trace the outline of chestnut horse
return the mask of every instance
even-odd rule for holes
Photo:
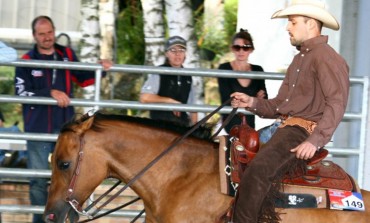
[[[58,138],[52,161],[52,173],[50,191],[44,214],[46,222],[64,222],[68,217],[70,222],[77,222],[79,218],[77,213],[66,200],[67,193],[80,207],[93,192],[96,187],[106,178],[117,178],[126,183],[167,148],[185,129],[162,122],[157,122],[149,119],[115,115],[106,115],[98,113],[90,117],[85,116],[78,120],[72,121],[64,126]],[[202,223],[223,222],[219,219],[224,215],[229,207],[232,198],[220,192],[218,145],[210,140],[203,139],[199,136],[190,136],[162,157],[133,183],[131,187],[142,199],[145,207],[146,223],[186,223],[191,222]],[[351,212],[316,209],[281,209],[283,222],[332,223],[349,222],[364,223],[370,221],[370,192],[362,191],[365,203],[366,212]],[[72,184],[72,190],[68,191]]]

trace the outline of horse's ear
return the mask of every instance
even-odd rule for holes
[[[79,127],[75,129],[75,132],[80,135],[84,133],[86,130],[90,129],[94,121],[94,117],[96,116],[91,116],[91,117],[87,119],[81,123],[80,123]]]

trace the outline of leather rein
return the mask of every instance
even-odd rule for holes
[[[126,184],[119,190],[108,199],[104,203],[98,207],[91,213],[89,212],[94,206],[111,192],[116,187],[121,184],[120,180],[115,184],[107,191],[98,198],[82,211],[82,207],[77,200],[73,198],[73,194],[75,185],[78,177],[80,173],[80,168],[83,158],[84,136],[83,134],[80,138],[80,146],[78,154],[77,163],[76,169],[75,169],[70,183],[67,190],[67,195],[66,200],[71,206],[79,215],[86,216],[88,219],[79,222],[88,222],[102,217],[127,206],[141,199],[138,197],[126,203],[111,210],[105,212],[99,215],[95,215],[107,205],[129,187],[137,180],[150,168],[164,156],[180,143],[198,128],[202,125],[206,123],[211,117],[224,107],[231,102],[232,97],[217,108],[195,124],[194,126],[183,135],[175,139],[172,144],[168,147],[160,154],[149,163]],[[237,108],[233,108],[231,112],[226,119],[215,133],[211,137],[212,139],[217,136],[220,131],[230,122],[231,118],[236,114]],[[144,213],[143,209],[130,223],[134,222]]]

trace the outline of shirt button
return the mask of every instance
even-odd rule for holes
[[[304,57],[306,55],[302,54],[301,53],[301,57]]]
[[[289,100],[290,99],[286,99],[284,100],[288,102]]]
[[[297,69],[297,73],[300,72],[300,69]]]
[[[279,108],[276,108],[276,111],[279,111]]]
[[[295,87],[295,84],[293,84],[292,87]]]

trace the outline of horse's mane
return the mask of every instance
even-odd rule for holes
[[[137,117],[124,115],[110,114],[106,114],[100,111],[98,111],[91,116],[87,113],[79,117],[76,116],[68,122],[64,124],[61,130],[61,133],[68,131],[76,131],[79,125],[91,118],[94,118],[94,121],[91,127],[91,129],[98,131],[100,130],[99,123],[100,121],[107,120],[121,121],[130,122],[141,124],[159,129],[163,129],[175,132],[180,134],[184,134],[191,129],[191,127],[187,127],[176,124],[172,122],[159,120],[155,120],[147,118]],[[192,136],[200,139],[211,140],[212,132],[213,125],[209,124],[205,124],[207,125],[201,126],[194,131],[191,135]]]

